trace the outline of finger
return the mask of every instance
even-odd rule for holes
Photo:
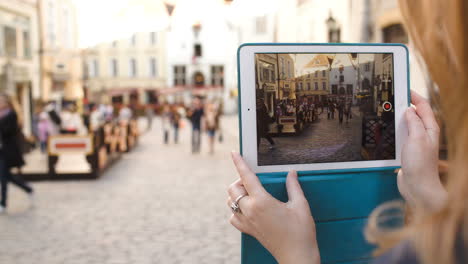
[[[242,183],[247,191],[248,194],[253,196],[258,195],[264,195],[266,192],[259,180],[257,176],[252,172],[246,163],[240,155],[240,154],[236,152],[232,152],[232,158],[238,172],[240,176]]]
[[[416,110],[417,114],[421,119],[423,123],[425,128],[433,139],[436,138],[438,141],[439,129],[440,131],[439,126],[435,118],[435,116],[431,106],[428,100],[423,97],[416,92],[415,91],[411,91],[411,93],[412,103],[416,106]]]
[[[298,176],[296,171],[293,170],[288,173],[286,181],[286,187],[288,195],[289,201],[292,202],[298,201],[302,201],[305,199],[303,191],[298,180]]]
[[[238,230],[243,233],[245,233],[249,234],[248,222],[247,221],[241,214],[232,214],[229,221],[230,221],[231,225],[232,225]]]
[[[406,119],[409,133],[409,137],[414,139],[417,138],[424,136],[426,132],[425,128],[421,119],[417,116],[415,111],[413,107],[409,107],[406,112]]]
[[[250,199],[250,197],[248,197],[246,189],[245,189],[240,180],[238,180],[232,184],[231,185],[228,189],[228,192],[231,203],[229,203],[229,207],[232,202],[233,202],[239,197],[243,195],[247,195],[243,197],[238,201],[239,207],[242,212],[242,208],[248,208],[246,204],[247,204]]]

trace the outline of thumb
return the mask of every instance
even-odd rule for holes
[[[293,170],[288,173],[286,181],[286,187],[288,195],[289,201],[292,202],[296,201],[300,199],[305,199],[303,191],[298,180],[298,176],[296,171]]]

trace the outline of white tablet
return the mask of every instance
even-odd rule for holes
[[[339,169],[353,169],[401,166],[401,149],[408,132],[403,115],[410,102],[409,96],[408,51],[404,45],[395,44],[244,44],[238,49],[241,149],[244,157],[255,173],[282,172],[294,169],[298,171],[310,171]]]

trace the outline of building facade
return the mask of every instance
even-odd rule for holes
[[[157,32],[144,32],[136,33],[126,39],[115,40],[109,43],[102,43],[94,47],[88,48],[83,51],[85,89],[87,100],[91,102],[98,103],[131,104],[144,104],[155,103],[158,93],[166,87],[167,74],[166,63],[166,31],[159,31]]]
[[[329,79],[331,91],[331,98],[345,98],[348,100],[353,100],[353,103],[356,103],[356,99],[355,95],[356,93],[357,65],[354,63],[357,57],[357,53],[355,58],[353,54],[343,53],[339,53],[333,56],[333,61],[331,67]]]
[[[17,112],[24,132],[26,136],[32,135],[32,121],[34,100],[38,98],[40,94],[39,83],[39,62],[37,54],[38,47],[37,14],[37,2],[33,0],[11,1],[0,1],[0,92],[4,92],[11,96]]]
[[[302,69],[300,74],[297,78],[296,84],[298,96],[305,98],[311,102],[323,102],[327,99],[330,92],[329,78],[330,72],[330,61],[328,56],[324,54],[320,54],[313,57]]]
[[[195,1],[179,1],[170,16],[170,26],[168,30],[167,48],[168,60],[167,69],[168,75],[167,82],[168,90],[164,100],[171,102],[181,102],[189,105],[193,96],[200,96],[205,98],[209,101],[223,102],[225,112],[234,112],[237,108],[237,101],[236,96],[237,92],[237,64],[235,55],[238,45],[239,33],[238,26],[230,18],[231,6],[222,2],[214,3],[207,9],[200,10],[199,4]],[[210,14],[204,15],[204,11]]]
[[[38,0],[38,14],[40,30],[39,49],[41,76],[40,74],[41,98],[43,102],[55,101],[60,108],[63,103],[72,102],[80,104],[83,97],[82,68],[81,54],[78,47],[77,20],[76,8],[72,0]]]

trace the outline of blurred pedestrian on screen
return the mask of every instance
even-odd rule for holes
[[[202,100],[200,98],[196,97],[193,101],[193,103],[192,107],[188,113],[188,117],[190,118],[192,125],[192,153],[198,153],[200,152],[201,140],[201,130],[202,120],[204,117],[204,112]]]

